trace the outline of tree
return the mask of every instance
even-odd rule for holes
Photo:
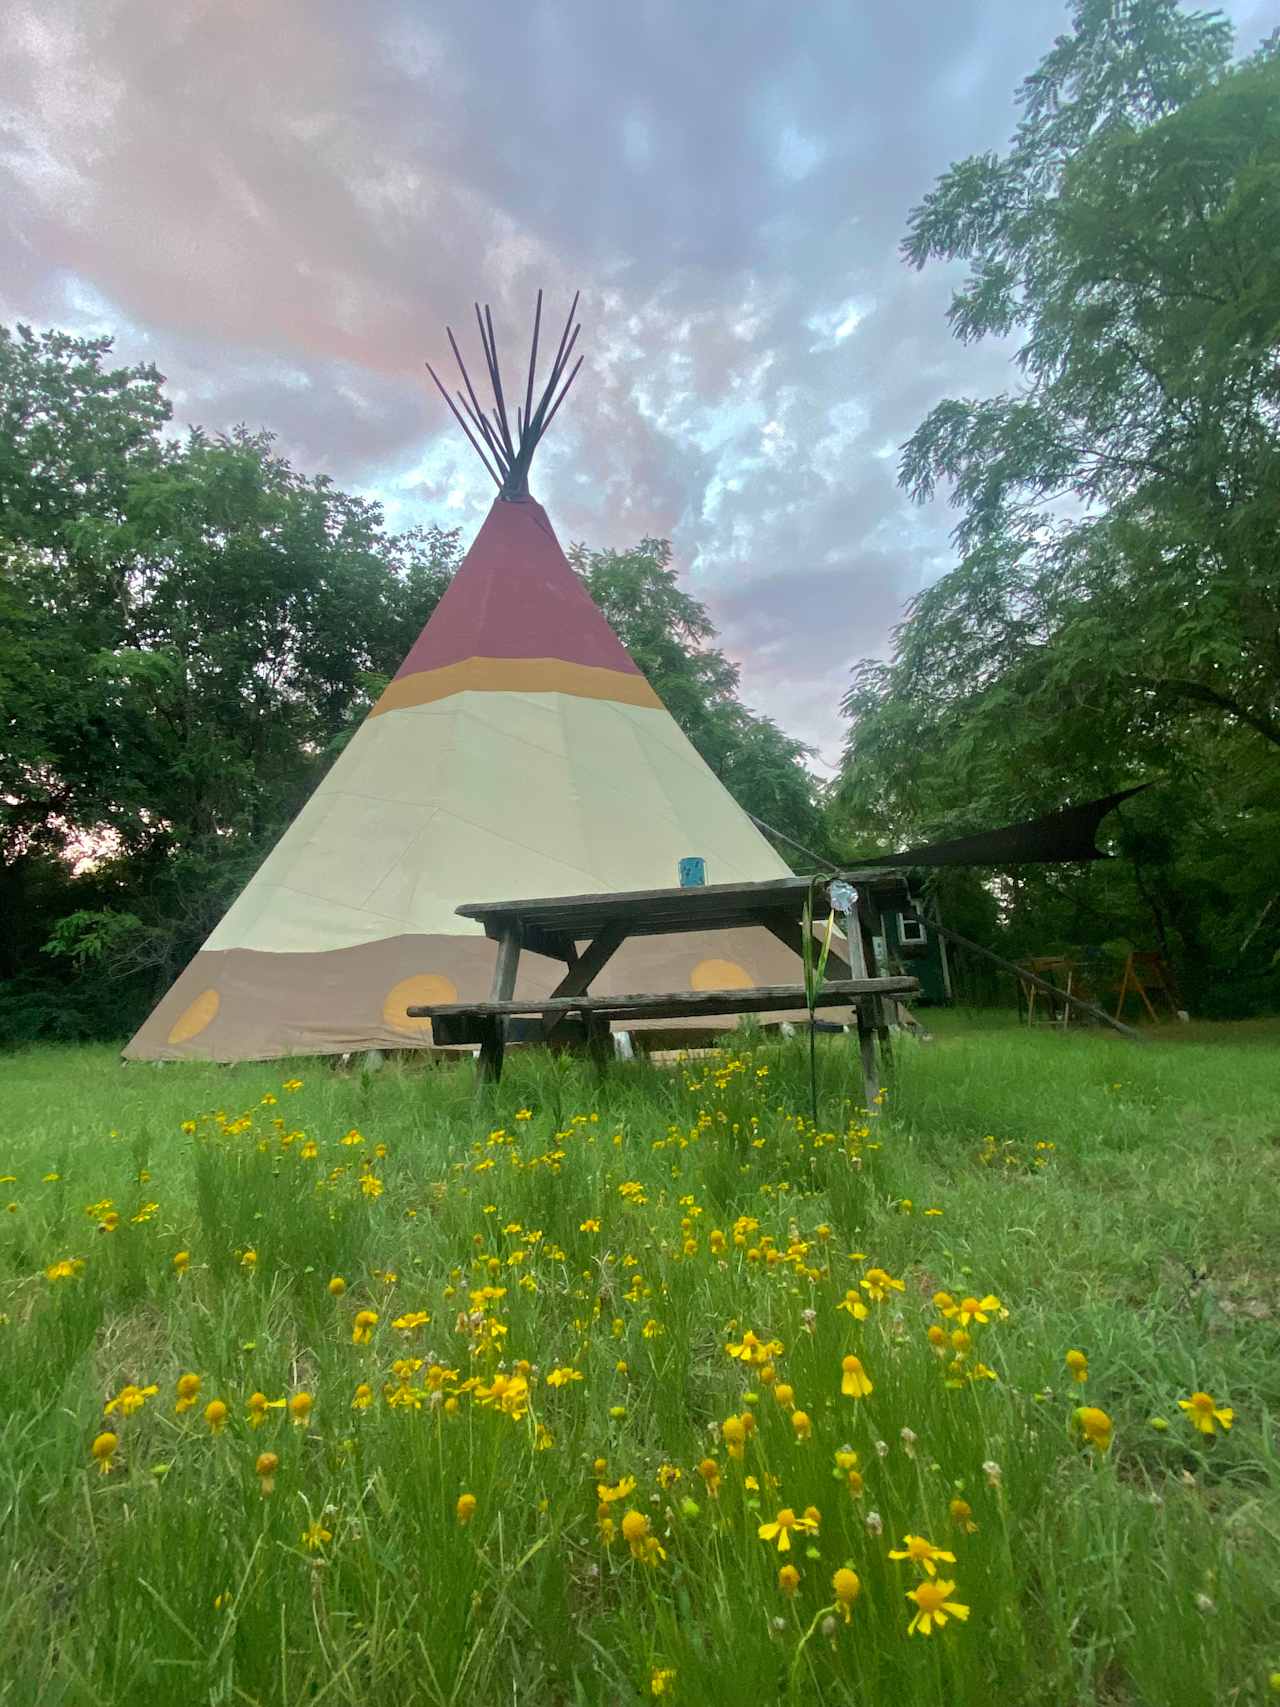
[[[1015,394],[938,404],[905,446],[901,481],[919,499],[951,481],[962,562],[916,600],[899,636],[890,691],[998,728],[1015,708],[1036,760],[1057,764],[1063,748],[1099,741],[1147,762],[1169,756],[1190,721],[1226,719],[1280,745],[1280,241],[1280,60],[1273,44],[1245,65],[1228,69],[1229,30],[1219,19],[1182,12],[1168,0],[1081,0],[1073,28],[1023,86],[1024,117],[1008,156],[970,159],[952,168],[912,216],[904,254],[917,267],[932,259],[968,259],[971,275],[952,300],[951,323],[961,340],[1015,334],[1024,384]],[[857,687],[879,692],[872,672]]]
[[[1014,338],[1021,385],[995,398],[942,401],[905,445],[900,480],[920,500],[946,482],[961,516],[955,535],[961,561],[910,606],[889,662],[861,664],[844,706],[852,725],[840,791],[842,814],[909,837],[1004,820],[1156,772],[1203,789],[1209,765],[1237,770],[1236,741],[1268,765],[1280,740],[1280,57],[1276,37],[1245,64],[1231,65],[1229,25],[1166,0],[1076,0],[1072,27],[1021,87],[1022,118],[1008,151],[955,164],[911,216],[903,255],[916,268],[938,259],[970,264],[949,311],[954,334],[965,343],[989,336]],[[1126,809],[1136,823],[1152,808]]]

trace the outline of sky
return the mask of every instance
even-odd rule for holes
[[[1006,143],[1016,118],[1014,90],[1068,23],[1059,0],[817,0],[792,8],[750,0],[648,0],[622,9],[587,0],[436,0],[8,0],[0,81],[0,320],[115,334],[117,357],[159,366],[179,425],[269,427],[294,465],[383,502],[390,527],[435,521],[474,535],[494,489],[424,372],[447,357],[446,322],[474,345],[473,298],[488,300],[511,367],[524,363],[537,288],[554,319],[580,288],[584,369],[535,461],[532,483],[564,541],[623,549],[650,535],[672,539],[684,586],[708,605],[750,704],[814,747],[820,775],[840,757],[840,700],[857,659],[884,654],[907,600],[954,563],[946,497],[918,507],[896,485],[898,447],[941,397],[992,394],[1015,383],[1007,347],[959,345],[945,323],[955,269],[909,270],[897,253],[910,211],[953,160]],[[1274,23],[1272,0],[1230,0],[1242,52]]]

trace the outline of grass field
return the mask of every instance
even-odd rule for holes
[[[812,1126],[803,1045],[749,1046],[662,1070],[637,1062],[597,1083],[582,1063],[516,1055],[498,1092],[476,1103],[469,1068],[122,1067],[106,1049],[30,1051],[0,1059],[4,1238],[0,1283],[0,1703],[548,1703],[866,1703],[876,1707],[1241,1703],[1280,1700],[1280,1286],[1280,1034],[1274,1026],[1197,1028],[1142,1048],[1092,1035],[1038,1034],[946,1016],[932,1044],[903,1043],[886,1104],[866,1115],[852,1103],[844,1042],[823,1042],[818,1126]],[[1203,1434],[1181,1402],[1212,1396]]]

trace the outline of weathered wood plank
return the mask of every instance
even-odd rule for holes
[[[500,1011],[514,991],[522,945],[522,931],[518,922],[508,921],[500,938],[494,969],[489,1010],[482,1021],[478,1070],[479,1079],[497,1081],[501,1076],[505,1046],[505,1019]]]
[[[602,1015],[609,1018],[679,1017],[754,1012],[799,1012],[806,1007],[803,984],[728,990],[530,998],[482,1003],[436,1004],[408,1009],[409,1016],[448,1020],[457,1017],[502,1017],[543,1013]],[[817,1006],[847,1005],[852,999],[871,995],[906,996],[919,992],[917,979],[902,976],[882,979],[840,980],[828,982],[818,996]]]
[[[455,910],[460,916],[481,921],[490,937],[499,939],[505,922],[517,918],[526,929],[526,947],[535,948],[535,936],[541,939],[535,950],[569,959],[563,944],[595,936],[607,923],[624,922],[632,935],[663,934],[702,929],[716,929],[765,923],[772,913],[798,917],[810,885],[807,878],[789,878],[756,883],[717,885],[463,904]],[[895,895],[903,891],[906,883],[900,873],[851,872],[846,879],[869,893],[879,889]]]
[[[619,922],[606,927],[570,965],[566,974],[552,992],[552,998],[556,999],[586,993],[595,978],[617,951],[626,938],[626,926]],[[565,1017],[561,1013],[544,1013],[542,1022],[544,1036],[550,1039]]]
[[[508,922],[500,939],[494,969],[490,1001],[495,1004],[504,1002],[510,999],[514,990],[522,945],[522,932],[519,924]]]

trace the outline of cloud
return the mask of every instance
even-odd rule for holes
[[[895,486],[896,448],[939,396],[990,391],[1008,382],[1007,351],[960,348],[946,332],[947,270],[910,273],[896,256],[908,211],[952,159],[1007,140],[1015,86],[1066,23],[1065,8],[996,0],[965,8],[930,0],[910,9],[822,3],[788,12],[750,0],[728,15],[710,0],[663,0],[627,10],[568,0],[426,9],[410,0],[272,0],[11,0],[0,77],[0,315],[117,332],[121,358],[154,360],[168,377],[179,421],[270,427],[298,465],[385,500],[390,521],[476,525],[492,488],[427,381],[422,362],[447,356],[444,322],[465,333],[473,295],[487,295],[510,358],[522,361],[535,288],[545,287],[553,317],[580,286],[587,364],[534,469],[562,538],[626,547],[646,533],[673,537],[691,589],[708,602],[742,671],[745,698],[833,757],[841,734],[836,707],[853,660],[883,648],[906,599],[948,563],[946,505],[913,508]],[[1266,7],[1235,0],[1245,43],[1261,32]]]

